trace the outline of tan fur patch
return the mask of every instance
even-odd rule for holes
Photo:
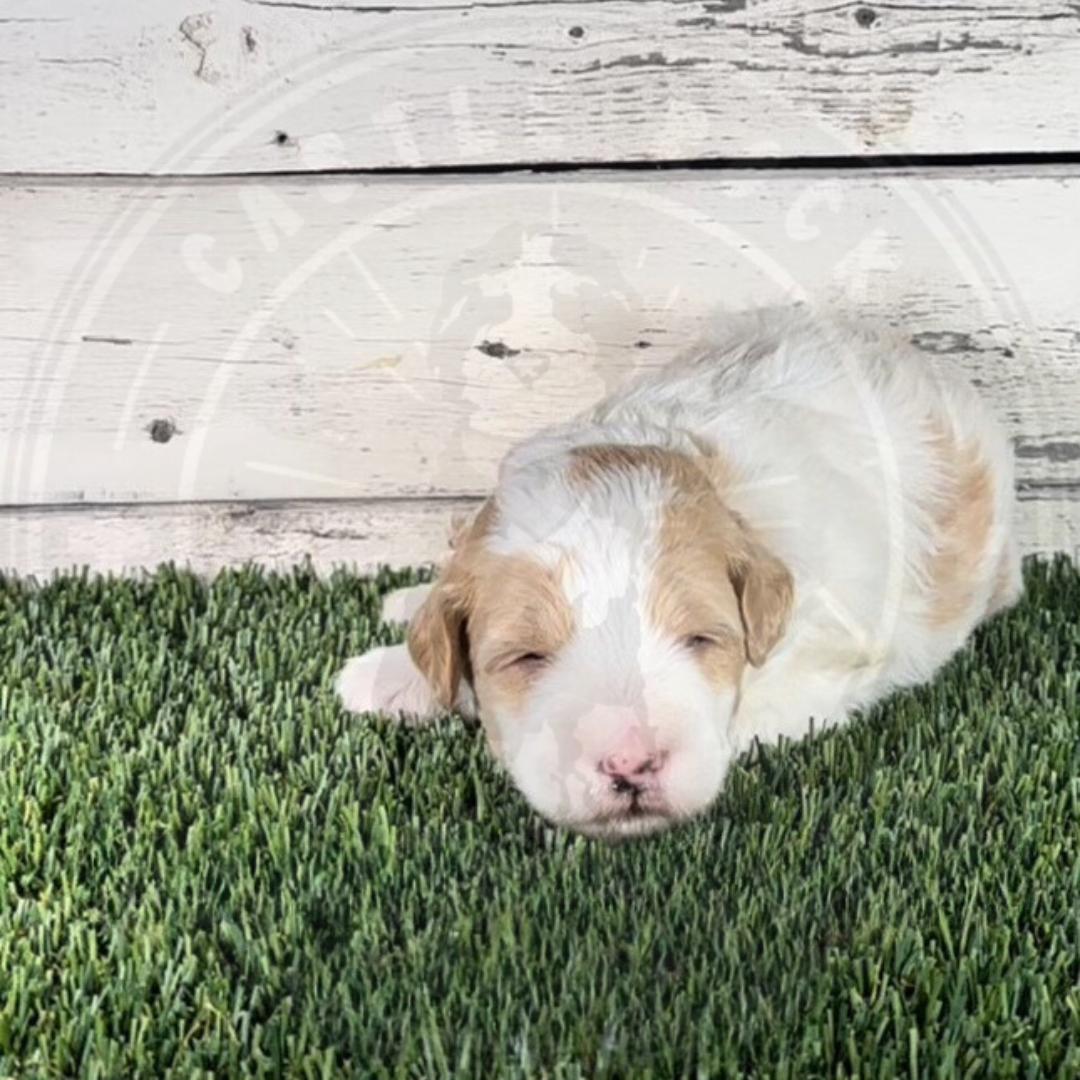
[[[570,452],[571,462],[568,477],[571,483],[582,485],[615,473],[644,469],[650,470],[678,488],[692,489],[701,487],[702,479],[715,491],[721,491],[730,484],[730,469],[723,458],[703,447],[703,452],[693,456],[661,447],[624,444],[598,444],[572,448]]]
[[[410,621],[406,640],[410,655],[444,708],[452,708],[456,700],[460,683],[470,673],[466,634],[466,622],[481,571],[480,562],[483,555],[483,541],[490,531],[497,515],[497,508],[493,499],[488,499],[472,519],[457,518],[452,522],[451,537],[452,554],[440,571],[430,594]]]
[[[556,572],[531,559],[518,556],[487,555],[485,559],[469,624],[478,695],[482,701],[519,707],[542,666],[512,663],[517,658],[531,653],[541,657],[552,657],[564,648],[572,638],[575,626],[573,611],[562,590]]]
[[[658,557],[646,609],[653,624],[679,640],[697,634],[717,636],[717,644],[693,650],[695,656],[713,685],[726,688],[737,682],[746,659],[760,666],[784,631],[793,600],[792,580],[786,568],[758,543],[742,520],[721,501],[732,476],[722,457],[712,452],[694,456],[655,446],[601,445],[578,448],[572,452],[571,480],[584,484],[615,472],[648,468],[669,483],[675,493],[663,510]]]
[[[494,499],[488,498],[473,515],[459,512],[452,515],[449,532],[449,547],[453,550],[463,549],[467,544],[479,544],[490,532],[497,513]]]
[[[686,488],[680,488],[675,498],[664,507],[660,530],[659,550],[647,602],[647,613],[651,623],[678,641],[696,634],[715,638],[715,643],[692,649],[693,659],[717,692],[738,687],[746,659],[740,603],[730,576],[730,555],[738,543],[736,530],[713,492],[704,488],[699,480]]]
[[[525,664],[512,664],[513,657],[533,653],[552,656],[566,645],[574,632],[573,613],[559,585],[557,574],[530,558],[492,554],[484,545],[498,514],[495,501],[489,499],[471,521],[456,521],[452,535],[452,553],[427,600],[409,625],[408,643],[412,657],[445,706],[450,708],[462,678],[471,679],[493,752],[500,754],[498,735],[490,717],[492,706],[519,707],[540,668]]]
[[[659,567],[650,597],[650,621],[676,641],[684,641],[692,635],[703,635],[707,640],[689,649],[693,659],[714,690],[721,691],[738,687],[747,660],[737,601],[733,590],[724,588],[725,578],[713,573],[704,585],[699,585],[694,592],[684,591],[666,579],[667,567]],[[709,559],[710,569],[715,570],[715,564]],[[735,608],[732,616],[728,608]]]
[[[953,433],[935,425],[931,439],[931,448],[944,478],[944,493],[933,509],[932,516],[934,552],[929,558],[926,569],[930,598],[929,620],[932,626],[942,628],[962,618],[970,609],[979,590],[994,511],[994,485],[990,469],[974,444],[961,444]]]

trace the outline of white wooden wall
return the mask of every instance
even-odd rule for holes
[[[78,563],[111,570],[175,559],[205,569],[249,559],[282,566],[310,553],[318,563],[416,563],[439,554],[450,511],[482,496],[512,441],[593,401],[633,371],[665,362],[714,311],[800,298],[899,326],[922,348],[963,369],[981,385],[1016,439],[1024,546],[1031,552],[1080,548],[1080,8],[1072,1],[849,3],[819,0],[406,0],[201,0],[3,0],[0,25],[0,566],[37,574]]]

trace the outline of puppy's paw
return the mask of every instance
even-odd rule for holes
[[[382,601],[381,614],[382,621],[388,623],[399,622],[408,623],[430,593],[433,587],[430,583],[397,589],[387,594]]]
[[[353,713],[372,712],[390,714],[415,723],[421,723],[433,719],[443,712],[425,680],[413,663],[405,645],[377,648],[347,661],[335,680],[335,690],[343,706]]]

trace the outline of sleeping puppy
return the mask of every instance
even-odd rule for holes
[[[651,832],[700,812],[717,797],[732,758],[751,747],[834,725],[893,690],[929,679],[986,616],[1014,602],[1020,593],[1019,558],[1012,527],[1013,468],[1007,441],[973,390],[904,343],[822,323],[797,310],[742,316],[660,372],[647,375],[567,424],[546,430],[513,448],[500,467],[496,490],[471,520],[459,524],[437,582],[389,595],[383,616],[408,622],[407,645],[374,650],[347,663],[336,684],[345,707],[424,719],[450,709],[481,718],[491,748],[530,803],[551,820],[588,834],[612,838]]]

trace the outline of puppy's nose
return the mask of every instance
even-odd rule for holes
[[[638,740],[629,740],[616,751],[604,758],[598,764],[598,769],[601,774],[611,779],[614,790],[620,793],[626,793],[647,785],[663,768],[668,756],[666,751],[651,750]]]

